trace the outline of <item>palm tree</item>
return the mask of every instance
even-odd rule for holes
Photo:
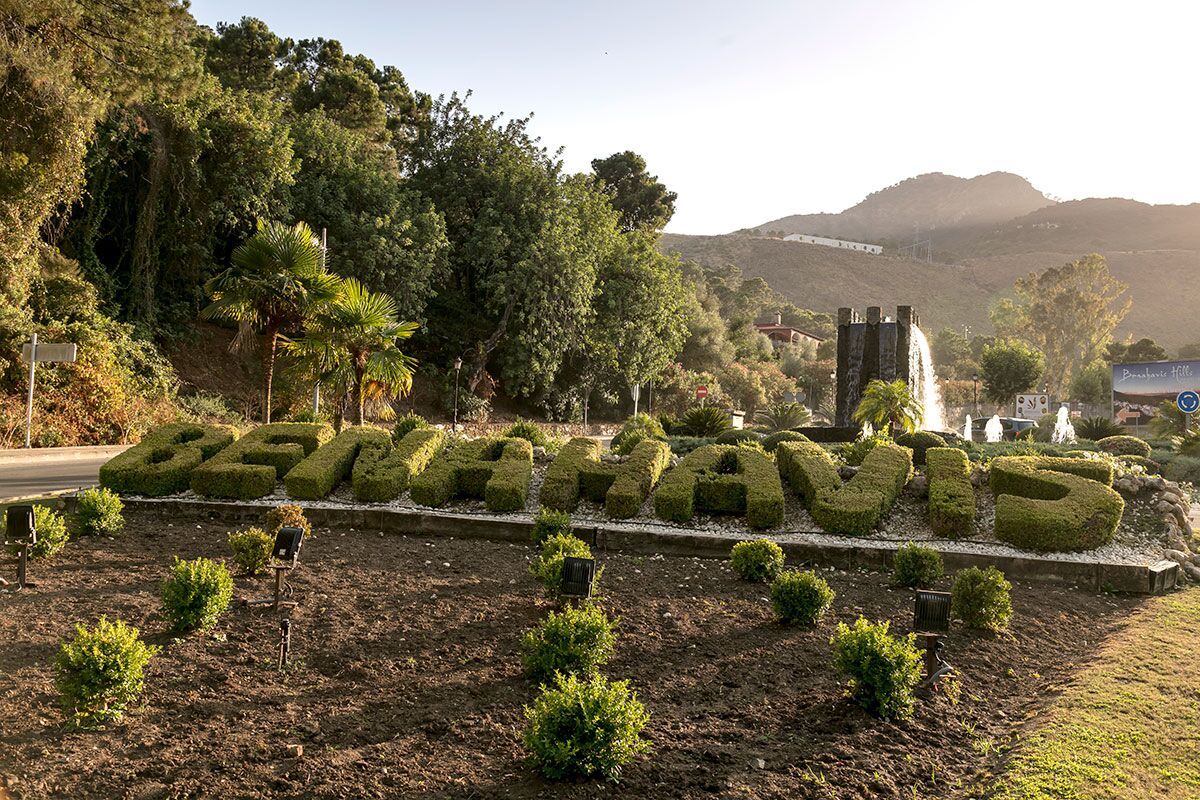
[[[755,421],[766,433],[773,433],[790,430],[804,425],[810,421],[812,412],[800,403],[792,402],[775,403],[767,408],[758,410],[755,415]]]
[[[862,424],[868,422],[877,428],[887,425],[891,429],[900,428],[907,432],[912,432],[918,429],[923,419],[923,407],[914,396],[907,382],[903,380],[887,382],[874,378],[868,384],[854,413],[854,419]]]
[[[341,280],[341,290],[333,301],[317,310],[308,323],[303,338],[285,342],[285,349],[297,355],[318,378],[349,390],[353,412],[352,423],[362,425],[365,397],[372,388],[378,393],[406,394],[411,388],[416,359],[400,351],[399,344],[418,329],[417,323],[399,321],[396,301],[387,294],[370,292],[356,278]]]
[[[1153,437],[1168,439],[1173,436],[1185,433],[1197,416],[1180,410],[1175,402],[1171,400],[1164,400],[1159,405],[1154,416],[1150,421],[1150,430]]]
[[[239,323],[240,329],[234,346],[241,345],[250,330],[260,330],[266,337],[263,357],[264,387],[263,421],[268,424],[271,418],[272,386],[276,354],[281,331],[298,325],[315,309],[332,300],[337,295],[338,277],[325,271],[316,237],[308,225],[302,222],[290,227],[278,222],[259,223],[256,234],[237,248],[232,255],[233,265],[208,281],[205,287],[214,301],[201,312],[201,318],[230,320]]]

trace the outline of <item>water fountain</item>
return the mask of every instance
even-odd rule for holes
[[[963,430],[963,439],[967,441],[973,441],[972,416],[968,413],[965,417],[965,422]]]
[[[1001,442],[1003,437],[1003,425],[999,415],[993,415],[985,425],[985,440],[990,443]]]
[[[917,369],[912,371],[920,375],[916,388],[918,397],[923,405],[923,416],[922,429],[938,431],[945,429],[944,410],[939,387],[937,383],[930,345],[922,330],[914,324],[911,330],[914,347],[910,351],[918,357]],[[910,383],[914,382],[910,376]]]
[[[865,422],[862,427],[861,432],[862,439],[869,439],[874,437],[875,433],[873,426],[870,422]]]
[[[1070,413],[1068,407],[1064,405],[1058,410],[1056,422],[1052,435],[1052,443],[1074,443],[1076,439],[1075,431],[1069,417]]]

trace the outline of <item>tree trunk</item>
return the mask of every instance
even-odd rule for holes
[[[264,357],[264,397],[263,422],[268,425],[271,421],[273,372],[276,353],[279,324],[270,324],[266,331],[267,340]]]
[[[476,360],[467,381],[467,391],[473,394],[485,375],[487,361],[491,353],[500,343],[506,333],[507,325],[516,304],[517,297],[514,293],[509,300],[495,329],[486,342],[480,343],[476,351]]]
[[[354,418],[353,423],[359,426],[363,425],[364,409],[363,387],[364,377],[364,370],[356,366],[354,385],[352,391],[352,400],[354,411]]]

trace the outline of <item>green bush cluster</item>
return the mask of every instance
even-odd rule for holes
[[[780,473],[808,506],[815,521],[826,531],[851,535],[866,535],[877,525],[880,519],[892,506],[911,476],[911,450],[886,442],[878,444],[868,453],[855,476],[843,485],[833,460],[823,448],[811,442],[786,442],[776,448]]]
[[[651,746],[640,735],[649,720],[649,715],[625,681],[612,682],[598,674],[585,678],[559,674],[530,707],[524,709],[526,724],[522,739],[532,765],[546,778],[557,780],[600,776],[615,781],[626,764]]]
[[[726,411],[712,406],[693,407],[685,413],[681,421],[682,431],[691,436],[698,437],[715,437],[731,427],[729,415]]]
[[[366,426],[356,426],[348,428],[327,442],[285,474],[284,483],[289,498],[304,500],[316,500],[326,497],[343,481],[350,477],[353,468],[363,448],[386,449],[390,447],[391,438],[389,433],[383,429]]]
[[[848,686],[849,694],[869,712],[885,719],[905,718],[911,715],[915,704],[915,690],[921,679],[921,655],[916,646],[914,633],[899,637],[890,635],[888,621],[873,624],[860,616],[852,626],[839,622],[837,633],[830,639],[834,649],[834,668],[849,677]]]
[[[29,557],[35,559],[52,557],[62,550],[69,540],[70,536],[65,517],[47,506],[33,505],[34,523],[37,534],[37,542],[28,549]],[[9,541],[8,550],[14,555],[19,553],[22,543],[18,541]],[[3,522],[7,531],[7,508]]]
[[[246,575],[256,575],[266,567],[271,559],[274,541],[274,537],[261,528],[257,527],[252,527],[245,530],[231,532],[228,536],[228,543],[232,553],[234,562]]]
[[[519,419],[502,434],[507,438],[520,438],[530,442],[531,446],[546,447],[549,440],[544,430],[537,424],[531,421]]]
[[[788,570],[780,573],[771,584],[770,598],[774,612],[780,621],[790,624],[815,625],[826,612],[832,603],[835,593],[824,579],[811,571]]]
[[[490,437],[462,442],[444,451],[441,457],[412,479],[410,495],[414,502],[431,507],[439,507],[455,497],[465,496],[484,499],[487,509],[497,512],[517,511],[525,507],[532,474],[532,445],[528,440],[517,438]]]
[[[780,443],[792,441],[810,441],[807,436],[795,431],[786,430],[767,435],[761,439],[761,444],[766,452],[774,452]]]
[[[121,494],[161,496],[182,492],[188,488],[192,471],[203,462],[233,443],[237,435],[236,429],[226,426],[181,422],[164,425],[147,433],[139,443],[114,457],[99,468],[99,485]]]
[[[411,411],[402,417],[398,418],[394,424],[392,431],[392,439],[394,443],[400,443],[407,435],[407,434],[414,430],[428,427],[428,423],[425,418]]]
[[[85,535],[114,536],[124,528],[123,512],[124,506],[118,495],[106,488],[84,490],[78,495],[75,516],[75,520],[78,530]]]
[[[1117,461],[1121,464],[1130,467],[1141,467],[1147,474],[1154,475],[1159,475],[1162,471],[1162,465],[1155,461],[1149,458],[1136,455],[1123,455],[1117,457]]]
[[[139,631],[120,620],[111,622],[102,615],[93,630],[77,624],[75,638],[62,644],[55,660],[54,681],[64,711],[75,725],[89,727],[120,718],[124,712],[141,694],[144,682],[144,668],[160,648],[145,645],[139,637]]]
[[[566,512],[544,507],[540,507],[534,518],[534,523],[531,533],[531,539],[534,544],[540,546],[544,541],[552,536],[560,534],[569,535],[572,529],[570,515]]]
[[[1006,628],[1013,613],[1010,596],[1011,585],[1000,571],[994,567],[983,568],[971,567],[958,572],[952,586],[951,610],[952,616],[972,628],[998,630]]]
[[[843,446],[840,453],[849,466],[859,466],[864,462],[868,454],[881,445],[894,445],[892,441],[884,432],[878,432],[869,438],[861,436],[853,442]]]
[[[224,563],[201,558],[190,561],[183,561],[176,557],[169,576],[164,583],[162,593],[163,610],[172,630],[181,632],[210,629],[227,609],[232,598],[233,581]]]
[[[272,423],[256,428],[192,470],[190,484],[193,491],[202,496],[236,499],[255,499],[272,493],[278,480],[332,437],[332,429],[326,425],[310,423]]]
[[[598,464],[601,448],[599,440],[587,437],[577,437],[571,439],[563,446],[547,469],[540,492],[539,501],[543,506],[562,511],[573,511],[580,498],[580,474],[585,465],[591,466]]]
[[[1178,482],[1185,482],[1200,486],[1200,458],[1179,455],[1166,460],[1161,474],[1167,479]]]
[[[441,450],[445,440],[445,431],[432,427],[420,426],[410,430],[392,446],[378,446],[374,443],[364,443],[353,466],[351,479],[354,495],[357,500],[372,502],[391,502],[409,488],[413,478],[425,470]]]
[[[784,568],[785,558],[783,550],[776,542],[766,539],[760,539],[749,541],[740,541],[732,547],[730,559],[733,570],[744,580],[758,582],[769,582],[774,580]]]
[[[893,578],[897,585],[913,588],[929,588],[944,574],[943,560],[939,552],[934,548],[909,542],[898,548],[894,557]]]
[[[928,504],[931,528],[940,537],[957,538],[971,534],[974,529],[976,514],[975,490],[970,480],[970,462],[963,451],[954,448],[934,447],[926,451],[926,473],[928,484]]]
[[[562,567],[564,559],[568,557],[591,559],[593,555],[586,543],[569,533],[559,533],[550,536],[543,541],[539,556],[532,561],[529,568],[530,573],[541,582],[546,596],[552,599],[558,598],[561,590]],[[597,567],[593,582],[593,593],[597,591],[603,567]]]
[[[1103,451],[1116,455],[1149,457],[1151,453],[1151,447],[1147,442],[1137,437],[1128,435],[1116,435],[1101,439],[1096,442],[1097,447]]]
[[[1111,465],[1104,462],[1070,458],[1002,457],[991,461],[991,488],[996,498],[995,537],[1021,548],[1038,551],[1070,551],[1094,549],[1112,540],[1124,510],[1124,500],[1110,487],[1113,473]]]
[[[739,444],[745,442],[750,442],[759,443],[761,439],[760,435],[753,431],[745,429],[731,429],[721,433],[715,437],[715,443],[720,444]]]
[[[613,654],[616,639],[615,628],[619,620],[610,620],[598,604],[586,603],[578,607],[567,605],[559,613],[552,612],[538,625],[524,634],[521,643],[521,655],[525,676],[542,684],[558,673],[585,677],[594,676]]]
[[[683,523],[691,519],[695,510],[723,513],[744,513],[749,527],[764,529],[778,526],[783,521],[784,501],[779,472],[771,459],[754,450],[726,445],[710,445],[690,453],[663,479],[654,499],[655,513],[661,519]]]
[[[935,433],[927,431],[905,432],[896,437],[895,444],[909,448],[913,453],[913,464],[922,467],[926,462],[926,452],[931,448],[946,448],[946,442],[944,438]]]
[[[622,456],[632,453],[637,444],[647,439],[664,440],[666,436],[663,425],[653,417],[645,413],[638,413],[628,418],[614,437],[610,445],[612,452]]]
[[[685,456],[699,448],[710,445],[715,443],[715,438],[709,437],[696,437],[685,435],[672,435],[667,437],[667,442],[672,453],[681,457]]]
[[[267,532],[271,537],[273,541],[283,527],[302,528],[305,538],[312,537],[312,527],[301,506],[293,504],[283,504],[269,509],[264,516],[264,523]]]

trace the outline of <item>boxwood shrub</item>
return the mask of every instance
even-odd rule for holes
[[[234,562],[245,574],[253,576],[257,574],[265,568],[271,559],[274,541],[274,537],[261,528],[257,527],[252,527],[245,530],[231,532],[228,536],[228,543],[232,552]]]
[[[48,558],[54,556],[63,549],[69,540],[70,536],[66,520],[63,516],[47,506],[34,504],[33,510],[37,539],[36,543],[30,547],[28,553],[30,558]],[[17,555],[21,549],[22,541],[8,541],[8,549],[13,555]],[[4,517],[0,519],[6,531],[7,528],[7,508]]]
[[[715,443],[720,444],[737,444],[743,442],[761,442],[761,436],[753,431],[745,429],[731,429],[721,433],[715,437]]]
[[[390,445],[391,439],[389,432],[379,428],[364,426],[355,426],[345,430],[323,445],[284,475],[284,483],[288,496],[294,499],[313,500],[324,498],[344,480],[348,478],[362,449],[368,446],[386,450]]]
[[[412,429],[391,446],[370,441],[363,442],[350,474],[355,499],[368,502],[391,502],[408,489],[413,478],[426,469],[441,450],[445,439],[445,431],[430,427],[417,427]]]
[[[931,448],[942,448],[946,446],[946,440],[935,433],[928,431],[917,431],[909,433],[903,433],[896,437],[895,443],[913,450],[913,464],[920,466],[926,464],[926,451]]]
[[[960,620],[969,627],[992,630],[999,630],[1007,627],[1012,614],[1010,594],[1011,585],[1000,571],[994,567],[983,568],[971,567],[958,572],[952,585],[951,612],[953,617]]]
[[[283,527],[293,527],[303,529],[305,538],[312,537],[312,527],[306,516],[302,507],[294,504],[282,504],[271,508],[264,514],[264,524],[267,532],[271,537],[273,541]]]
[[[521,641],[521,656],[525,676],[542,684],[558,673],[588,677],[596,674],[612,655],[616,639],[615,628],[619,620],[610,620],[602,609],[594,603],[586,603],[577,607],[568,605],[557,613],[551,611],[545,620],[525,633]]]
[[[779,445],[777,453],[781,471],[808,506],[815,521],[826,531],[851,535],[865,535],[875,528],[881,518],[892,506],[908,481],[912,471],[911,450],[888,442],[880,442],[869,451],[855,476],[843,485],[831,457],[817,444],[800,442],[790,442]]]
[[[170,574],[164,583],[162,593],[163,609],[172,630],[180,632],[210,629],[228,608],[232,597],[233,581],[224,563],[201,558],[190,561],[183,561],[176,557]]]
[[[888,621],[873,624],[860,616],[852,626],[841,623],[831,641],[834,651],[834,668],[849,677],[849,692],[856,701],[869,712],[885,719],[905,718],[911,715],[915,704],[915,690],[921,679],[921,655],[916,646],[914,633],[899,637],[890,635]]]
[[[164,425],[147,433],[139,443],[114,457],[99,468],[99,485],[121,494],[161,496],[182,492],[188,488],[192,471],[203,462],[231,444],[237,437],[237,429],[227,426],[180,422]]]
[[[782,622],[790,624],[815,625],[826,612],[832,603],[835,594],[826,581],[814,572],[810,571],[788,570],[779,574],[771,584],[770,596],[773,609],[778,619]]]
[[[534,524],[530,534],[532,543],[539,546],[547,539],[555,535],[570,535],[572,531],[570,515],[566,512],[552,509],[543,506],[539,509],[534,518]]]
[[[107,488],[92,488],[80,493],[77,500],[75,515],[75,521],[78,531],[86,535],[101,536],[114,536],[124,528],[123,510],[124,506],[118,495]]]
[[[971,534],[974,529],[976,515],[975,492],[969,477],[970,464],[966,454],[955,448],[935,447],[926,451],[926,472],[928,483],[928,503],[931,527],[938,536],[956,538]]]
[[[766,452],[774,452],[780,443],[791,441],[810,441],[807,436],[795,431],[786,430],[770,434],[762,438],[761,442],[763,447]]]
[[[601,447],[599,440],[587,437],[571,438],[559,451],[547,469],[540,492],[539,503],[545,507],[562,511],[573,511],[580,497],[580,473],[585,464],[592,466],[598,464]]]
[[[667,444],[659,440],[645,439],[637,445],[623,463],[615,466],[614,477],[604,494],[605,510],[608,516],[620,519],[630,518],[638,514],[644,502],[658,482],[669,464],[671,452]],[[589,480],[587,484],[590,490],[597,485],[595,481]],[[596,499],[590,492],[589,497]]]
[[[256,428],[192,470],[190,485],[194,492],[202,496],[238,499],[255,499],[272,493],[278,480],[332,437],[332,429],[327,425],[311,423],[272,423]]]
[[[1020,548],[1037,551],[1070,551],[1094,549],[1111,541],[1124,512],[1124,500],[1110,486],[1112,479],[1112,466],[1106,463],[1082,459],[1040,457],[999,457],[991,462],[991,488],[996,497],[995,536]]]
[[[532,474],[532,446],[528,440],[517,438],[491,437],[462,442],[447,450],[411,481],[411,496],[414,502],[436,508],[456,497],[483,498],[489,510],[500,512],[516,511],[525,507]]]
[[[730,563],[735,573],[744,580],[756,582],[769,582],[774,580],[784,568],[785,555],[782,549],[776,542],[766,539],[738,542],[731,549]]]
[[[1147,442],[1137,437],[1128,435],[1116,435],[1101,439],[1096,442],[1097,447],[1103,451],[1117,455],[1149,457],[1151,453],[1151,447]]]
[[[54,664],[54,684],[60,694],[63,709],[75,726],[88,727],[120,718],[128,706],[136,700],[142,692],[144,681],[144,668],[159,649],[145,644],[139,637],[139,631],[120,620],[110,621],[102,615],[93,630],[77,625],[74,639],[61,645]]]
[[[550,536],[542,542],[540,555],[531,562],[529,569],[530,573],[541,582],[546,596],[554,600],[560,595],[562,566],[565,556],[588,559],[593,558],[590,549],[585,542],[569,533],[558,533]],[[598,566],[595,573],[593,583],[593,592],[597,591],[603,568]]]
[[[909,541],[898,548],[894,558],[893,579],[897,585],[912,588],[929,588],[943,575],[944,569],[942,557],[936,549]]]
[[[748,526],[760,529],[775,527],[782,523],[784,506],[782,487],[778,470],[770,458],[751,449],[728,445],[708,445],[689,454],[663,479],[654,499],[655,514],[663,520],[685,522],[691,519],[695,510],[723,513],[745,514]]]

